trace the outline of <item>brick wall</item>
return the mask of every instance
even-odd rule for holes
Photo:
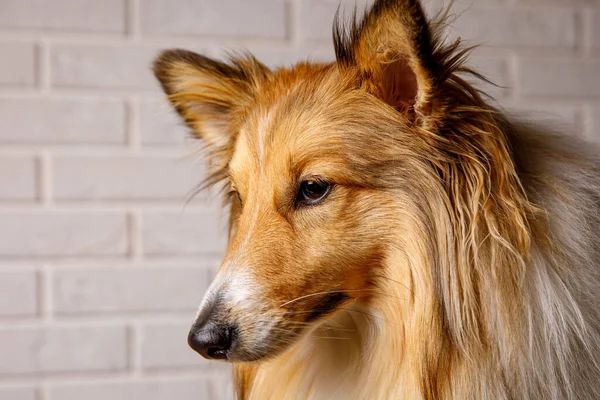
[[[218,201],[203,193],[185,202],[203,175],[203,163],[196,155],[197,143],[185,137],[185,131],[165,104],[148,67],[158,49],[180,46],[215,56],[223,56],[223,49],[249,49],[269,65],[288,64],[305,56],[320,60],[331,59],[331,21],[338,1],[330,0],[0,0],[0,400],[143,399],[147,400],[227,398],[227,366],[205,362],[186,347],[185,340],[190,321],[222,253],[224,227]],[[488,44],[475,52],[473,63],[506,89],[488,88],[504,107],[535,113],[536,118],[554,118],[569,133],[600,140],[600,1],[590,0],[460,0],[451,34]],[[440,5],[431,0],[427,7],[432,11]]]

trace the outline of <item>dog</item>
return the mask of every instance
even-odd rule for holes
[[[377,0],[361,19],[348,24],[334,21],[335,63],[301,63],[289,68],[269,69],[250,55],[234,56],[226,63],[184,50],[165,50],[154,62],[154,71],[166,94],[195,137],[204,141],[209,168],[206,185],[222,185],[229,210],[229,240],[222,266],[204,298],[187,340],[191,347],[206,358],[233,362],[236,395],[244,399],[600,399],[600,170],[595,148],[515,119],[490,105],[486,96],[471,85],[469,78],[482,76],[467,67],[468,48],[443,38],[443,19],[428,20],[418,0]]]

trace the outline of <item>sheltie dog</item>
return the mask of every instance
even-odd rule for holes
[[[443,23],[428,21],[418,0],[377,0],[360,21],[334,24],[335,63],[301,63],[290,68],[270,69],[251,56],[233,57],[226,63],[183,50],[165,50],[155,61],[154,72],[173,105],[195,135],[205,142],[209,168],[208,185],[223,184],[230,213],[228,249],[218,274],[204,298],[187,341],[203,357],[233,362],[236,396],[243,399],[600,399],[600,165],[593,148],[511,119],[485,101],[486,97],[468,83],[469,76],[481,77],[464,63],[469,50],[440,36]]]

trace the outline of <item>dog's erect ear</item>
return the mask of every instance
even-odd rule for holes
[[[232,140],[235,135],[234,115],[252,100],[258,88],[269,72],[268,68],[249,56],[242,59],[232,58],[228,64],[185,50],[167,50],[160,54],[154,62],[154,73],[172,104],[192,130],[194,136],[204,140],[211,153],[222,153],[232,145]]]
[[[411,110],[425,114],[429,112],[431,95],[435,89],[440,72],[439,64],[434,55],[434,44],[431,30],[419,0],[377,0],[360,23],[354,21],[348,32],[343,25],[336,22],[334,26],[334,38],[337,62],[341,66],[358,68],[365,89],[400,111]]]

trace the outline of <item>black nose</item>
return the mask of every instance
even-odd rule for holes
[[[188,343],[190,347],[207,359],[226,359],[228,351],[231,347],[234,337],[235,330],[231,326],[223,325],[217,325],[211,322],[200,325],[193,325],[188,336]]]

